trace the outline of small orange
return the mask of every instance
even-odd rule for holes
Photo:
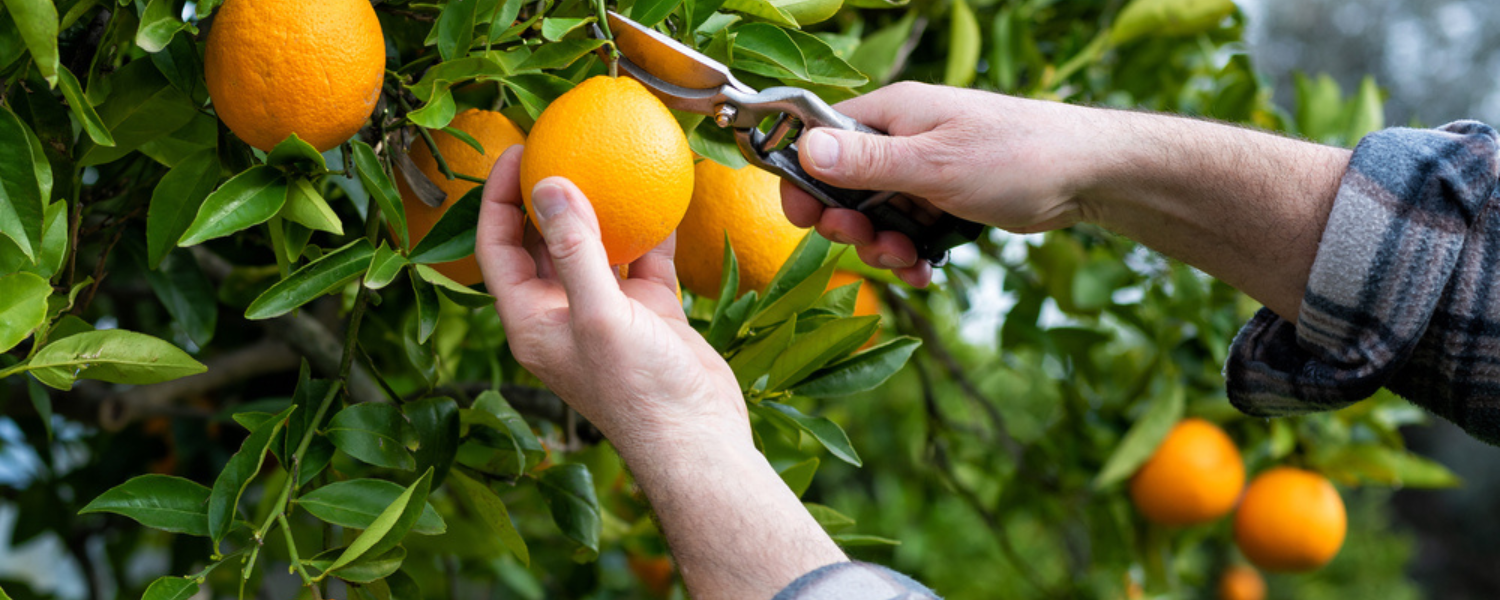
[[[1149,520],[1160,525],[1185,526],[1208,522],[1227,514],[1233,507],[1244,485],[1245,473],[1241,455],[1231,439],[1215,424],[1199,418],[1188,418],[1179,422],[1162,442],[1150,459],[1136,472],[1130,483],[1130,495],[1137,508]]]
[[[1257,566],[1268,571],[1279,572],[1309,571],[1319,568],[1332,559],[1340,549],[1346,534],[1347,520],[1344,504],[1338,492],[1326,478],[1319,474],[1291,467],[1277,467],[1260,474],[1250,483],[1234,519],[1235,540],[1241,551]]]
[[[849,271],[835,270],[825,291],[829,291],[855,283],[862,282],[856,297],[852,316],[864,316],[879,315],[880,307],[877,292],[872,284],[857,274]],[[879,336],[878,330],[871,338],[862,345],[860,351],[873,346]]]
[[[1238,564],[1228,567],[1221,576],[1218,589],[1219,600],[1264,600],[1266,593],[1266,584],[1259,572],[1251,566],[1242,564]]]
[[[499,112],[470,109],[458,114],[449,126],[472,136],[486,150],[482,154],[452,135],[441,131],[432,131],[434,141],[452,172],[485,179],[499,156],[511,146],[524,143],[526,137],[509,119]],[[400,173],[395,179],[402,198],[411,243],[413,247],[424,238],[444,213],[463,196],[480,184],[460,179],[448,180],[440,170],[433,154],[425,142],[418,140],[412,144],[409,156],[419,171],[447,194],[443,204],[436,208],[427,205],[417,197]],[[435,270],[463,285],[475,285],[483,279],[474,256],[453,261],[431,265]]]
[[[677,228],[687,210],[693,191],[693,157],[682,129],[666,107],[640,83],[625,77],[594,76],[558,97],[540,115],[530,133],[521,161],[520,178],[527,213],[534,214],[532,191],[538,182],[550,176],[563,176],[576,185],[590,201],[597,218],[610,265],[629,264],[666,239]]]
[[[676,261],[679,277],[686,288],[701,296],[717,300],[720,290],[726,233],[735,251],[739,276],[738,296],[752,290],[763,293],[779,269],[793,253],[806,232],[787,221],[780,206],[780,178],[755,166],[734,169],[704,158],[695,165],[693,200],[678,230]]]
[[[216,114],[237,136],[250,145],[268,152],[293,132],[321,152],[333,148],[353,136],[367,120],[379,98],[384,75],[386,46],[379,20],[368,0],[228,0],[215,13],[204,57],[206,83]]]

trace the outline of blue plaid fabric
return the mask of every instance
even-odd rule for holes
[[[853,561],[827,565],[802,576],[779,592],[772,600],[939,600],[935,592],[908,577],[890,569],[875,564]]]
[[[1339,408],[1364,399],[1383,387],[1451,421],[1479,439],[1500,446],[1500,283],[1491,272],[1500,266],[1500,138],[1495,129],[1477,122],[1459,121],[1434,130],[1394,128],[1369,135],[1356,147],[1332,208],[1295,326],[1264,308],[1237,334],[1224,369],[1229,398],[1241,411],[1254,416],[1279,416]]]

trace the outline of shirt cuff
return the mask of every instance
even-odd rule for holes
[[[844,562],[826,565],[800,577],[778,593],[772,600],[938,600],[936,593],[906,576],[882,566],[861,562]]]
[[[1478,122],[1459,121],[1435,130],[1387,129],[1367,136],[1357,146],[1341,182],[1313,265],[1296,326],[1264,308],[1237,334],[1225,366],[1226,387],[1232,404],[1253,416],[1275,416],[1339,408],[1371,396],[1401,370],[1425,333],[1475,220],[1495,188],[1498,144],[1495,130]]]

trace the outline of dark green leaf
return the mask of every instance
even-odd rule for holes
[[[584,464],[561,464],[543,471],[537,481],[537,486],[552,515],[554,521],[565,536],[580,546],[575,552],[573,559],[584,562],[591,561],[598,555],[600,534],[603,520],[596,496],[591,473]]]
[[[749,164],[739,149],[731,130],[719,127],[712,119],[703,119],[688,135],[689,146],[695,153],[720,164],[735,169],[742,168]]]
[[[493,305],[495,301],[493,297],[485,293],[479,292],[458,283],[425,265],[414,265],[415,271],[420,278],[430,283],[446,297],[455,303],[468,308],[475,308]]]
[[[301,177],[294,177],[286,191],[286,201],[278,215],[290,221],[314,230],[327,232],[336,235],[343,235],[343,228],[338,216],[308,179]]]
[[[317,518],[329,523],[352,529],[368,529],[378,516],[402,495],[404,490],[400,485],[386,480],[370,479],[354,479],[331,483],[299,497],[296,502]],[[439,535],[447,531],[446,523],[430,504],[425,504],[411,531],[424,535]]]
[[[796,328],[797,319],[795,315],[771,331],[750,342],[733,356],[728,361],[742,389],[748,389],[760,378],[768,373],[777,359],[791,344]]]
[[[374,583],[396,572],[401,566],[408,553],[404,547],[397,546],[377,555],[367,552],[362,557],[340,567],[334,575],[345,581],[366,584]],[[308,560],[306,564],[324,572],[348,548],[340,547],[327,550]],[[397,493],[401,491],[400,486],[396,486]]]
[[[720,352],[724,352],[735,338],[757,302],[757,295],[753,290],[731,303],[721,301],[720,305],[727,305],[726,309],[712,321],[706,338],[713,347]]]
[[[149,53],[161,52],[178,32],[186,29],[190,34],[197,35],[197,29],[179,19],[174,8],[177,3],[173,0],[149,0],[141,14],[140,21],[135,40],[136,45]]]
[[[436,327],[440,309],[438,294],[434,286],[424,278],[419,276],[414,272],[410,279],[415,299],[417,324],[416,339],[417,344],[426,344]]]
[[[420,81],[408,87],[422,102],[429,102],[441,92],[448,89],[457,83],[472,80],[493,80],[505,76],[508,71],[490,56],[480,56],[476,55],[443,62],[427,70]],[[430,127],[441,128],[445,124]]]
[[[139,385],[162,382],[204,372],[207,368],[172,344],[144,334],[121,330],[88,331],[56,340],[39,351],[28,363],[29,371],[46,385],[68,391],[76,379],[94,379],[107,382]]]
[[[457,452],[461,426],[457,404],[452,398],[435,397],[407,403],[401,409],[410,423],[418,441],[418,447],[415,453],[416,469],[420,471],[433,470],[433,486],[439,486],[444,482]]]
[[[594,21],[594,17],[574,18],[551,17],[542,19],[542,33],[543,39],[554,42],[560,40],[569,33]],[[632,10],[641,5],[637,3]],[[641,23],[648,25],[655,23]]]
[[[691,32],[697,32],[708,19],[718,14],[717,12],[723,5],[725,0],[686,0],[681,3],[687,23],[685,29]]]
[[[199,114],[189,97],[167,81],[150,60],[135,60],[127,63],[106,80],[111,90],[107,99],[97,106],[99,116],[108,129],[115,143],[113,147],[97,145],[90,140],[80,141],[78,152],[80,166],[104,164],[122,157],[146,143],[176,131],[187,125]]]
[[[0,234],[10,238],[29,260],[35,261],[40,249],[47,197],[51,186],[50,167],[40,151],[40,143],[28,127],[8,108],[0,106]]]
[[[49,442],[54,439],[54,433],[52,423],[53,414],[51,396],[45,387],[33,378],[27,380],[26,384],[28,397],[45,431]]]
[[[203,203],[219,181],[220,167],[215,151],[205,150],[179,163],[164,176],[154,189],[147,218],[147,233],[148,267],[154,269],[177,244],[194,219]]]
[[[55,86],[59,67],[58,44],[58,17],[53,0],[4,0],[27,47],[31,53],[34,62],[49,84]]]
[[[329,567],[327,571],[335,571],[366,555],[378,556],[398,545],[415,523],[426,504],[432,473],[428,471],[396,498],[348,547]]]
[[[516,556],[525,565],[529,565],[529,551],[524,540],[520,535],[510,517],[507,508],[497,494],[487,486],[469,477],[459,470],[454,470],[452,479],[461,495],[479,517],[479,521],[485,525],[491,535],[499,538]]]
[[[818,457],[811,457],[779,471],[779,475],[787,485],[798,497],[802,496],[810,485],[820,463]]]
[[[227,181],[205,199],[193,221],[188,227],[178,245],[186,247],[196,245],[208,240],[229,235],[262,223],[277,215],[287,201],[287,181],[278,169],[268,166],[257,166],[235,176]]]
[[[862,462],[842,428],[828,418],[808,416],[791,406],[769,401],[763,401],[758,404],[749,405],[752,411],[780,426],[789,427],[809,433],[836,457],[854,466],[861,466]]]
[[[481,465],[493,469],[498,469],[498,473],[511,477],[517,477],[527,469],[540,462],[544,454],[541,444],[523,418],[499,393],[493,390],[486,390],[476,400],[472,409],[460,411],[462,424],[470,429],[470,437],[484,446],[493,447],[500,450],[484,453],[477,452],[480,448],[471,448],[471,455],[482,460]],[[482,426],[482,430],[473,429],[474,425]]]
[[[319,407],[326,403],[332,405],[334,401],[332,396],[336,391],[331,380],[312,379],[309,364],[304,360],[300,369],[298,383],[291,402],[298,408],[290,416],[279,445],[273,444],[273,449],[284,464],[289,464],[306,434],[313,431],[301,460],[298,471],[298,485],[305,485],[327,466],[334,453],[334,446],[325,436],[317,435],[316,431],[329,421],[332,413],[325,410],[322,423],[315,423]]]
[[[369,269],[364,279],[364,285],[370,289],[377,290],[389,285],[400,272],[402,267],[408,264],[407,259],[388,247],[383,241],[373,256]]]
[[[195,105],[201,105],[208,100],[203,63],[193,36],[177,36],[167,45],[164,51],[150,54],[151,60],[172,85],[189,97]]]
[[[444,6],[433,29],[437,35],[437,46],[442,60],[447,61],[465,56],[473,42],[476,9],[478,4],[477,0],[451,0]]]
[[[325,171],[327,167],[324,157],[309,143],[293,133],[277,144],[266,157],[265,164],[273,166],[303,165],[308,171]]]
[[[47,318],[48,298],[52,292],[50,284],[40,276],[27,272],[20,272],[0,278],[0,290],[5,290],[5,294],[0,294],[0,353],[11,349],[31,335],[34,330],[46,323]]]
[[[155,580],[145,591],[142,600],[188,600],[198,594],[200,587],[199,583],[191,578],[168,576],[164,576]]]
[[[214,288],[189,251],[178,249],[163,260],[158,270],[145,270],[145,276],[154,293],[183,331],[200,348],[207,348],[216,328],[218,307]]]
[[[837,319],[827,322],[811,332],[800,336],[782,353],[778,356],[769,371],[768,390],[779,390],[796,384],[816,370],[853,351],[870,339],[879,326],[880,317],[868,316]]]
[[[765,23],[750,23],[736,30],[733,43],[734,67],[769,77],[788,77],[823,85],[847,87],[863,85],[869,80],[836,54],[826,42],[816,36],[792,29],[784,29]]]
[[[749,320],[749,327],[758,328],[773,325],[813,306],[823,295],[831,279],[837,263],[830,261],[796,284],[779,297],[769,302],[763,301],[761,306]]]
[[[338,289],[368,270],[375,251],[368,239],[360,238],[347,245],[322,256],[299,269],[287,278],[273,285],[252,302],[246,312],[246,318],[257,320],[277,317],[315,299]]]
[[[410,451],[403,445],[405,420],[394,406],[387,404],[358,404],[346,408],[335,414],[327,429],[328,437],[338,449],[357,459],[373,465],[394,469],[411,470],[416,466]]]
[[[290,407],[257,426],[244,441],[238,451],[230,458],[215,480],[207,506],[207,524],[215,549],[230,530],[237,512],[239,502],[245,490],[259,472],[272,441],[296,407]]]
[[[150,527],[172,532],[205,537],[209,535],[207,512],[210,494],[209,488],[184,478],[155,474],[149,474],[136,477],[99,495],[83,508],[80,513],[108,512],[123,515]]]
[[[604,41],[598,39],[586,38],[559,41],[547,44],[537,49],[517,70],[522,71],[549,71],[561,69],[570,66],[573,62],[586,55],[603,45]]]
[[[529,73],[508,77],[504,81],[505,86],[514,94],[530,116],[534,119],[555,99],[573,87],[572,83],[556,76],[542,73]]]
[[[403,250],[410,248],[404,209],[400,196],[384,168],[379,161],[371,147],[359,140],[352,141],[354,163],[360,179],[369,195],[375,199],[386,219],[396,233]]]
[[[1100,489],[1112,485],[1129,477],[1152,456],[1156,449],[1182,417],[1185,401],[1183,388],[1179,385],[1174,385],[1171,390],[1158,395],[1146,411],[1124,436],[1093,481],[1093,488]]]
[[[813,373],[805,381],[793,388],[797,394],[814,397],[836,397],[869,390],[876,388],[905,365],[916,348],[922,344],[917,338],[902,337],[865,351]]]
[[[93,107],[89,104],[77,79],[65,66],[60,66],[58,72],[58,81],[75,118],[93,142],[101,146],[114,146],[115,143],[106,126]]]
[[[821,268],[826,260],[831,246],[827,240],[813,232],[808,232],[791,256],[781,267],[768,285],[765,294],[758,303],[757,311],[768,307]]]
[[[412,251],[409,257],[410,262],[420,264],[430,264],[448,262],[473,255],[475,250],[476,229],[482,196],[483,186],[477,186],[466,193],[446,210],[428,233]]]

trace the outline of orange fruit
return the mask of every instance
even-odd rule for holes
[[[235,134],[250,145],[267,152],[293,132],[322,152],[348,140],[362,127],[376,105],[381,90],[385,65],[385,43],[378,17],[367,0],[228,0],[216,11],[206,48],[205,71],[207,86],[217,115]]]
[[[1266,593],[1266,584],[1259,572],[1251,566],[1240,564],[1229,567],[1221,576],[1218,589],[1219,600],[1264,600]]]
[[[726,232],[735,251],[739,269],[739,286],[736,297],[752,290],[764,292],[776,273],[794,251],[806,232],[790,223],[781,210],[779,177],[754,166],[745,166],[737,170],[706,159],[695,165],[692,201],[678,230],[676,261],[679,278],[686,288],[701,296],[717,299],[720,290]]]
[[[877,292],[872,284],[857,274],[849,271],[836,270],[824,292],[829,291],[858,282],[862,282],[856,297],[852,316],[862,316],[879,315],[880,306]],[[859,348],[862,350],[873,346],[879,336],[878,331]]]
[[[1309,571],[1322,567],[1338,553],[1346,534],[1347,520],[1344,505],[1338,492],[1326,478],[1316,473],[1291,467],[1278,467],[1260,474],[1250,484],[1235,516],[1234,527],[1236,544],[1249,560],[1260,568],[1275,572]]]
[[[433,140],[453,173],[486,178],[497,159],[510,146],[524,143],[526,137],[511,121],[499,112],[470,109],[456,115],[449,126],[472,136],[486,151],[482,154],[454,136],[441,131],[432,131]],[[459,179],[448,180],[440,170],[431,151],[424,141],[418,140],[412,144],[409,155],[417,169],[448,195],[440,207],[434,208],[422,202],[408,185],[405,176],[399,173],[395,179],[402,198],[411,244],[415,247],[450,207],[479,184]],[[483,280],[474,256],[453,261],[431,265],[435,270],[463,285],[474,285]]]
[[[672,561],[664,556],[644,556],[633,554],[627,554],[627,565],[642,583],[644,587],[656,597],[666,597],[670,594],[674,574]]]
[[[1218,426],[1200,418],[1187,418],[1176,424],[1151,457],[1134,475],[1130,483],[1130,495],[1138,510],[1151,522],[1171,526],[1185,526],[1208,522],[1227,514],[1234,506],[1244,485],[1245,473],[1241,455],[1231,439]]]
[[[564,176],[577,186],[589,200],[597,216],[610,265],[629,264],[666,239],[683,219],[693,193],[693,159],[684,133],[667,108],[641,84],[627,77],[594,76],[559,97],[542,112],[532,129],[521,160],[520,179],[527,212],[533,214],[532,189],[544,177]]]

